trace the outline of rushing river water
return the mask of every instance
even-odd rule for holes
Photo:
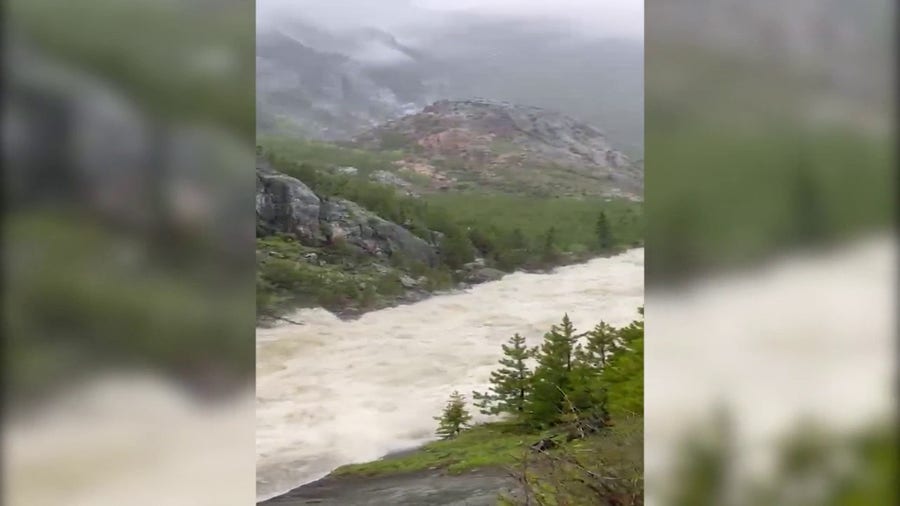
[[[517,331],[536,344],[544,332],[567,313],[579,329],[586,329],[603,320],[615,325],[627,323],[637,317],[636,308],[643,304],[643,249],[636,249],[612,258],[596,259],[584,264],[563,267],[550,274],[517,273],[461,292],[439,295],[418,303],[369,313],[354,321],[343,321],[323,310],[303,310],[292,317],[305,324],[257,330],[257,496],[262,500],[321,477],[339,465],[375,459],[387,453],[416,446],[433,438],[436,416],[453,389],[468,395],[473,389],[483,389],[501,354],[500,345]]]

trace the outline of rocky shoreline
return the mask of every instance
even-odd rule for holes
[[[549,274],[558,268],[587,262],[599,258],[607,258],[621,254],[628,250],[622,249],[603,254],[595,254],[588,256],[572,256],[551,267],[528,269],[522,269],[512,272],[505,272],[482,266],[477,268],[491,271],[486,275],[480,278],[471,276],[469,282],[460,282],[455,288],[432,291],[420,288],[409,289],[401,295],[393,298],[387,298],[380,300],[377,304],[363,308],[357,307],[347,307],[331,312],[340,319],[346,321],[355,320],[370,312],[417,303],[428,299],[434,296],[465,290],[486,282],[496,281],[507,275],[516,273]],[[283,318],[279,320],[289,323],[302,324],[302,323]],[[633,247],[642,247],[640,244]],[[295,309],[304,309],[302,306]]]

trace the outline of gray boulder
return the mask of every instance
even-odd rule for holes
[[[397,255],[431,266],[436,266],[437,256],[434,246],[397,224],[383,219],[353,202],[342,199],[331,199],[322,202],[319,218],[329,241],[341,241],[363,253],[375,256],[389,257]]]
[[[321,229],[319,216],[322,205],[321,199],[303,183],[295,178],[274,171],[263,164],[257,164],[257,174],[256,205],[257,225],[264,233],[285,233],[294,234],[303,244],[316,244],[325,239]]]
[[[407,275],[404,274],[399,276],[399,280],[401,284],[404,288],[411,289],[419,287],[419,281]]]
[[[397,188],[400,193],[412,197],[418,197],[419,195],[412,190],[412,183],[393,173],[385,170],[380,170],[371,174],[370,178],[372,181],[380,184]]]
[[[486,267],[486,262],[484,258],[476,257],[474,261],[467,263],[462,266],[463,270],[468,271],[473,271],[481,268]]]
[[[506,273],[497,269],[486,267],[473,270],[469,272],[465,275],[464,281],[468,283],[475,284],[498,280],[502,278]]]

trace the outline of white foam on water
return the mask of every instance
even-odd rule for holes
[[[257,498],[269,498],[323,476],[340,465],[368,461],[433,439],[434,419],[453,389],[470,396],[472,389],[484,389],[501,353],[500,345],[518,331],[534,345],[566,312],[579,329],[587,329],[603,320],[619,326],[637,318],[637,308],[643,304],[644,249],[634,249],[617,256],[560,268],[549,274],[516,273],[457,293],[438,295],[419,303],[372,312],[352,321],[343,321],[321,309],[302,310],[291,317],[305,324],[257,330]]]

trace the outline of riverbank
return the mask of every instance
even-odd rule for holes
[[[348,298],[329,304],[325,308],[343,321],[355,320],[368,313],[390,308],[418,303],[433,297],[463,291],[487,282],[497,281],[509,275],[517,273],[538,274],[550,274],[558,268],[582,264],[601,258],[611,258],[622,254],[634,248],[642,248],[642,243],[638,242],[628,249],[618,248],[603,253],[591,252],[576,253],[562,252],[552,264],[526,266],[510,272],[501,271],[476,263],[469,264],[468,271],[461,270],[455,274],[463,279],[453,283],[452,278],[444,280],[431,280],[427,282],[420,278],[416,284],[406,286],[398,281],[395,289],[371,298],[363,300]],[[265,318],[257,324],[263,329],[281,323],[303,324],[288,317],[280,316]],[[291,310],[296,311],[317,306],[297,305]],[[398,280],[406,276],[399,271],[395,274]],[[480,271],[490,272],[490,275],[480,275]],[[372,279],[367,279],[361,283],[372,283]]]
[[[518,426],[506,423],[490,423],[475,426],[454,439],[434,441],[416,448],[392,453],[371,462],[341,466],[323,478],[296,488],[291,491],[260,503],[285,505],[316,504],[343,504],[428,505],[474,504],[495,505],[498,494],[514,489],[515,481],[505,467],[520,460],[530,441],[541,436],[523,432]]]
[[[433,438],[435,421],[451,391],[484,391],[501,354],[500,345],[518,332],[537,344],[547,330],[567,313],[579,329],[590,329],[602,319],[613,325],[625,325],[634,319],[635,309],[643,304],[643,251],[637,248],[616,256],[558,268],[549,274],[514,273],[496,282],[478,284],[464,291],[434,295],[420,302],[367,313],[355,319],[342,319],[323,309],[304,309],[290,316],[304,325],[283,325],[257,330],[257,486],[260,498],[271,497],[322,477],[347,463],[372,461],[399,449],[414,447]],[[475,422],[486,421],[477,416]]]
[[[288,506],[312,504],[333,505],[399,505],[420,506],[443,505],[496,505],[500,494],[516,496],[520,486],[515,474],[523,461],[537,454],[531,447],[539,441],[553,438],[559,444],[551,453],[563,453],[574,448],[599,454],[611,467],[640,468],[642,457],[642,417],[628,417],[601,433],[567,443],[561,432],[532,432],[509,422],[498,422],[476,425],[453,439],[435,441],[414,449],[390,454],[371,462],[341,466],[323,478],[301,486],[258,504]]]

